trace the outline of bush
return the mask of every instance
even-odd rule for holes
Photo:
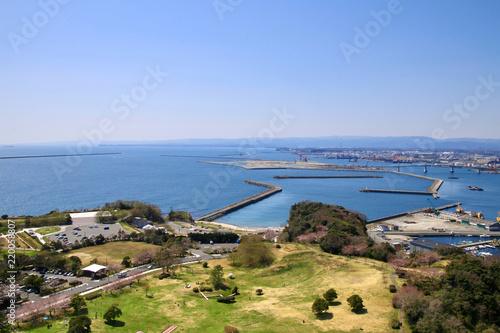
[[[211,292],[213,291],[213,288],[209,286],[203,286],[205,285],[201,286],[200,285],[199,291],[204,292],[206,291]]]
[[[323,295],[323,296],[326,301],[330,303],[334,301],[338,296],[336,291],[332,288],[330,288],[330,289],[326,291]]]
[[[194,293],[198,293],[199,292],[199,288],[198,287],[194,287],[193,290]]]
[[[228,303],[233,303],[235,301],[235,297],[233,296],[228,296],[226,297],[219,297],[217,298],[217,302]]]
[[[389,287],[389,291],[392,293],[396,293],[397,291],[397,290],[396,286],[391,284]]]
[[[75,281],[70,281],[69,284],[71,286],[76,286],[81,284],[83,283],[79,280],[73,280]]]
[[[256,294],[260,296],[261,295],[263,295],[263,290],[261,289],[257,289],[256,292]]]
[[[393,318],[390,323],[392,329],[399,329],[401,325],[401,324],[398,319],[394,318]]]
[[[364,305],[363,304],[362,298],[358,295],[353,295],[347,299],[349,305],[352,309],[353,312],[359,311],[363,309]]]
[[[96,292],[89,294],[85,295],[85,299],[88,300],[92,300],[94,299],[102,296],[102,291],[96,291]]]
[[[232,294],[239,294],[238,291],[238,287],[236,286],[234,286],[231,291]]]
[[[159,275],[159,279],[162,280],[163,278],[167,278],[171,276],[171,274],[167,272],[168,273],[162,273]]]
[[[225,326],[224,331],[224,333],[239,333],[239,330],[236,328],[232,326]]]
[[[208,263],[207,262],[203,262],[202,266],[203,268],[207,268],[208,267]]]
[[[281,248],[280,244],[277,244],[275,247],[278,249],[280,249]]]

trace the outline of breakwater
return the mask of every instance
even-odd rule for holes
[[[363,189],[360,189],[360,192],[372,192],[385,193],[408,194],[433,195],[434,199],[439,197],[438,192],[437,192],[443,183],[443,180],[429,177],[400,172],[398,171],[388,171],[396,174],[408,176],[432,181],[433,182],[426,191],[422,191],[400,190],[376,189],[371,189],[367,188]]]
[[[405,216],[409,214],[414,214],[418,213],[423,212],[429,209],[429,207],[424,207],[426,208],[421,208],[416,210],[400,213],[388,216],[375,219],[366,222],[369,224],[383,221],[399,217]],[[451,208],[456,207],[462,203],[460,202],[456,202],[458,203],[454,203],[442,206],[436,208],[436,210],[443,210]]]
[[[227,214],[249,205],[257,202],[275,194],[282,191],[282,188],[278,186],[250,180],[246,180],[245,183],[249,184],[263,187],[267,188],[267,190],[252,196],[246,198],[238,202],[212,212],[195,219],[195,222],[208,221],[213,221]]]
[[[0,157],[0,159],[14,159],[33,158],[39,158],[58,157],[79,156],[89,156],[110,155],[114,155],[123,154],[120,152],[116,153],[97,153],[77,154],[59,154],[41,155],[37,155],[7,156]]]
[[[314,178],[383,178],[382,176],[376,175],[305,175],[301,176],[289,175],[278,175],[273,177],[273,178],[278,179],[299,179],[303,178],[307,179]]]

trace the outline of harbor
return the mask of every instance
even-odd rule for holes
[[[204,215],[196,219],[195,218],[195,222],[202,222],[206,221],[210,222],[215,220],[227,214],[235,211],[239,209],[262,200],[266,198],[282,191],[282,188],[278,186],[250,180],[243,181],[248,184],[254,185],[267,188],[267,190],[257,194],[244,199],[235,203],[214,211],[210,213]]]

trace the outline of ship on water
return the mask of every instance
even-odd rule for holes
[[[467,189],[471,190],[480,191],[484,191],[484,189],[480,187],[476,186],[467,186]]]

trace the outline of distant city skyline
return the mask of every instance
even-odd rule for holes
[[[43,0],[31,2],[9,0],[0,2],[1,124],[0,145],[91,140],[96,144],[112,141],[138,141],[206,138],[364,136],[422,136],[434,138],[483,138],[500,139],[500,46],[497,40],[500,33],[500,3],[468,1],[352,1],[238,1],[218,0],[202,2],[189,0],[148,2]]]

